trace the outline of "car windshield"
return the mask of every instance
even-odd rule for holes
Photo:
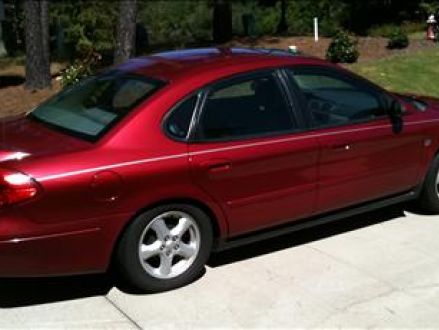
[[[51,127],[88,140],[96,140],[113,125],[141,102],[145,100],[160,88],[165,83],[138,75],[116,72],[111,72],[97,77],[86,79],[77,85],[64,90],[48,101],[42,104],[29,114],[30,117]]]

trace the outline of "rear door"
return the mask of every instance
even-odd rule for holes
[[[189,146],[189,156],[193,177],[196,183],[216,200],[222,207],[228,217],[230,236],[236,235],[272,226],[310,215],[314,210],[316,195],[316,168],[318,149],[317,140],[302,133],[303,128],[300,117],[295,115],[293,102],[288,96],[276,71],[264,71],[230,78],[213,85],[206,89],[203,104],[197,118],[197,128]]]
[[[417,184],[421,163],[424,135],[419,125],[406,125],[406,117],[403,117],[402,127],[395,127],[386,112],[386,93],[360,79],[338,70],[320,67],[304,67],[288,70],[289,75],[303,96],[305,112],[312,124],[312,133],[316,136],[321,147],[319,158],[319,188],[317,209],[319,213],[346,207],[410,190]]]

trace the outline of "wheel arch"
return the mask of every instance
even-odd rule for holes
[[[209,217],[214,235],[214,238],[218,238],[225,234],[224,230],[221,226],[219,216],[213,211],[211,207],[195,198],[171,198],[159,201],[150,204],[144,207],[139,210],[131,217],[129,222],[125,225],[127,226],[139,215],[144,212],[151,209],[162,206],[173,204],[184,204],[196,207],[202,210]]]
[[[218,210],[215,212],[213,207],[194,198],[186,198],[182,197],[180,198],[171,198],[165,199],[151,203],[137,210],[125,223],[117,235],[113,245],[111,253],[108,262],[108,268],[113,268],[114,257],[123,234],[131,223],[141,214],[149,210],[162,206],[173,204],[183,204],[192,206],[200,209],[209,217],[213,232],[214,246],[215,249],[215,242],[219,241],[221,237],[227,234],[228,230],[227,224],[221,214],[217,214]]]
[[[432,148],[424,153],[422,166],[419,177],[419,181],[421,186],[423,185],[426,177],[431,167],[433,162],[439,155],[439,143],[435,143]]]

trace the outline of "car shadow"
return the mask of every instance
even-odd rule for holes
[[[106,295],[112,288],[116,287],[123,292],[131,294],[142,294],[137,291],[123,285],[116,275],[112,272],[107,274],[97,275],[87,275],[63,277],[41,278],[0,279],[0,308],[9,308],[36,305],[70,300],[89,297]],[[217,267],[286,249],[369,226],[381,223],[404,216],[405,205],[398,205],[352,217],[343,219],[339,221],[286,235],[218,253],[214,253],[207,263],[208,267]]]
[[[346,218],[326,224],[295,232],[267,240],[247,245],[218,253],[212,254],[208,263],[209,267],[217,267],[267,254],[305,244],[359,229],[388,221],[405,216],[406,205],[396,205],[390,207]]]
[[[106,295],[114,286],[114,280],[112,276],[108,274],[101,274],[97,275],[87,275],[63,277],[39,278],[28,278],[0,279],[0,308],[7,308],[28,306],[76,299],[89,297]]]

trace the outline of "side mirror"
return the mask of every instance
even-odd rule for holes
[[[389,105],[388,112],[389,115],[392,120],[397,120],[402,118],[403,114],[403,107],[400,102],[399,102],[396,100],[391,100]]]
[[[392,99],[390,102],[389,106],[388,111],[389,116],[392,123],[393,132],[396,134],[402,133],[403,129],[403,114],[404,110],[402,105],[398,100]]]

